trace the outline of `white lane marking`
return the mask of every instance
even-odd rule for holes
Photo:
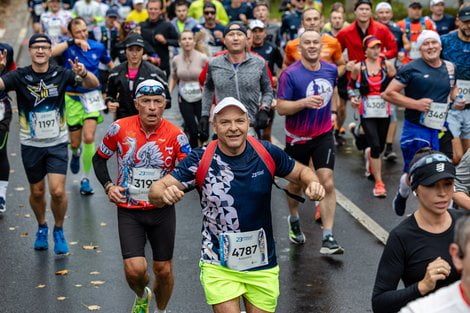
[[[361,224],[381,242],[385,244],[389,235],[387,231],[376,222],[337,189],[335,189],[336,193],[337,203],[347,212]],[[284,149],[284,145],[274,136],[271,136],[272,143],[280,148]]]

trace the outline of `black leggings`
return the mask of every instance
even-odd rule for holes
[[[201,100],[196,102],[189,102],[185,101],[182,97],[179,97],[179,108],[183,118],[185,125],[185,129],[187,130],[189,137],[189,141],[191,148],[198,147],[198,122],[201,116]]]
[[[0,181],[8,181],[9,177],[10,169],[7,153],[7,149],[8,135],[9,133],[7,129],[2,129],[4,130],[0,130]]]
[[[367,142],[371,150],[371,157],[375,159],[379,158],[384,149],[387,135],[390,122],[390,117],[386,118],[365,118],[361,117],[361,125],[364,131]]]

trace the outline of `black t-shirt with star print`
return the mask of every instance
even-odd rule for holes
[[[54,65],[50,65],[48,71],[44,73],[37,73],[33,71],[32,66],[23,67],[8,73],[1,77],[5,86],[5,91],[15,91],[17,96],[20,130],[20,142],[24,145],[39,147],[44,147],[53,146],[67,141],[67,132],[65,118],[65,106],[64,97],[66,86],[75,86],[80,83],[75,79],[76,75],[73,71]]]

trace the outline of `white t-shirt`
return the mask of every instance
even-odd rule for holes
[[[405,307],[401,309],[399,313],[470,313],[470,306],[466,303],[461,294],[459,286],[461,282],[460,280],[446,287],[442,288],[427,296],[411,302]]]

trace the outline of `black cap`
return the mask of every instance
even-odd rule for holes
[[[118,18],[119,16],[119,14],[117,10],[113,8],[111,8],[106,11],[106,17],[114,17]]]
[[[358,6],[363,5],[361,4],[366,4],[370,6],[372,10],[372,6],[373,6],[371,1],[369,0],[359,0],[355,3],[354,8],[354,10],[356,10]]]
[[[458,16],[460,21],[461,21],[465,22],[470,20],[470,6],[465,6],[467,7],[463,7],[459,12]]]
[[[216,10],[216,6],[211,2],[205,2],[203,6],[203,10],[205,10],[207,8],[214,8],[212,9]]]
[[[418,8],[422,9],[422,4],[420,2],[416,1],[412,2],[411,2],[408,7],[411,8]]]
[[[247,34],[247,30],[244,24],[240,22],[236,21],[232,22],[231,22],[225,27],[223,35],[225,37],[230,31],[237,30],[243,32],[246,36]]]
[[[36,43],[47,43],[52,44],[52,43],[49,37],[43,34],[35,34],[31,36],[29,40],[29,47]]]
[[[420,159],[411,167],[410,172],[410,181],[411,189],[414,190],[418,187],[418,185],[428,186],[432,185],[438,181],[444,179],[451,178],[455,178],[456,171],[454,166],[450,160],[443,154],[439,153],[433,153],[435,154],[425,155]]]
[[[132,46],[137,46],[144,47],[144,41],[143,37],[139,34],[135,33],[130,33],[126,39],[126,48],[128,48]]]

